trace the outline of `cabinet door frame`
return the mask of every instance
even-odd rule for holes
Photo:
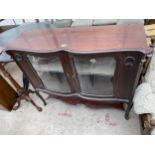
[[[115,98],[118,96],[116,95],[118,91],[117,89],[118,87],[118,76],[120,75],[119,72],[116,72],[121,70],[118,70],[119,66],[118,67],[119,63],[118,65],[119,54],[117,53],[101,53],[95,54],[97,53],[86,54],[70,53],[70,57],[71,57],[73,62],[74,68],[75,73],[77,81],[78,81],[78,84],[77,84],[80,89],[79,93],[83,96],[91,97],[100,98]],[[106,57],[110,57],[115,59],[116,64],[114,74],[114,84],[113,91],[112,95],[102,95],[104,96],[99,95],[95,95],[82,93],[80,86],[80,82],[78,77],[78,73],[76,67],[76,65],[74,61],[75,56],[76,58],[80,57],[84,58],[83,57],[89,58],[94,57],[98,58],[96,57],[100,57],[103,56],[103,58]]]
[[[78,95],[84,98],[96,98],[105,100],[107,98],[109,101],[114,99],[118,100],[120,99],[125,100],[129,100],[133,97],[133,93],[135,89],[136,83],[137,85],[137,79],[139,78],[139,74],[141,67],[140,68],[141,59],[146,55],[140,51],[134,50],[128,51],[126,50],[122,51],[118,51],[98,53],[93,52],[87,53],[73,53],[68,51],[64,51],[62,50],[49,53],[41,53],[22,51],[14,51],[12,50],[8,52],[11,55],[18,65],[23,72],[28,78],[33,86],[36,90],[41,91],[55,95],[70,96]],[[91,57],[92,55],[98,57],[102,56],[105,57],[111,57],[115,58],[116,62],[114,77],[114,82],[113,95],[111,96],[101,96],[89,95],[81,94],[80,87],[80,85],[74,61],[74,57],[77,56],[82,56]],[[71,92],[67,93],[63,92],[58,92],[47,89],[46,88],[35,70],[30,62],[27,57],[27,55],[46,57],[58,56],[60,60],[65,75],[67,79],[67,81],[70,87]],[[133,67],[130,71],[132,74],[134,70],[134,75],[130,76],[129,71],[124,69],[124,58],[131,55],[135,55],[136,59],[135,64],[135,68]],[[124,95],[124,91],[128,90],[127,89],[130,84],[130,91]],[[16,54],[20,56],[21,57],[21,61],[17,61]],[[124,75],[128,75],[130,77],[126,78]],[[66,66],[66,62],[68,63]]]
[[[89,97],[100,98],[115,98],[127,100],[132,100],[134,91],[138,82],[140,76],[141,68],[142,70],[142,65],[141,61],[145,56],[146,55],[139,51],[134,50],[136,51],[126,51],[124,52],[120,51],[100,53],[82,54],[76,53],[72,53],[70,54],[73,60],[72,60],[74,65],[74,69],[76,73],[77,77],[78,84],[80,88],[80,83],[78,77],[78,75],[74,61],[74,57],[84,57],[91,58],[92,56],[97,57],[103,56],[104,57],[110,57],[115,58],[116,64],[115,68],[114,77],[113,95],[109,96],[107,95],[99,96],[97,95],[81,94],[81,89],[79,93],[83,96]],[[128,67],[124,67],[125,65],[125,59],[130,57],[134,57],[135,59],[134,65],[129,69],[126,68]],[[129,91],[126,91],[127,90]]]
[[[119,63],[120,63],[119,67],[120,73],[120,91],[119,96],[122,98],[130,100],[131,103],[133,98],[134,92],[139,80],[141,71],[143,66],[143,61],[141,60],[145,58],[145,55],[142,53],[137,51],[133,52],[129,52],[131,51],[127,52],[121,53],[119,55]],[[130,62],[131,60],[126,64],[127,59],[131,59],[131,58],[135,60],[133,60],[134,62],[132,63]]]
[[[28,78],[30,82],[33,86],[35,89],[42,90],[46,92],[50,92],[56,94],[71,94],[73,93],[72,89],[72,85],[69,82],[67,77],[69,76],[67,74],[66,76],[66,72],[65,69],[67,69],[63,67],[63,65],[61,57],[61,53],[62,51],[50,53],[36,53],[30,52],[28,53],[24,51],[22,52],[23,51],[18,52],[20,51],[14,51],[10,53],[12,54],[11,55],[18,65],[22,71]],[[60,63],[62,67],[63,71],[69,86],[70,90],[70,92],[60,92],[48,89],[44,84],[42,80],[39,76],[37,72],[34,68],[32,64],[28,58],[27,56],[29,55],[32,56],[48,58],[49,56],[52,57],[58,57],[60,61]],[[18,61],[16,55],[18,55],[21,59],[22,60]]]

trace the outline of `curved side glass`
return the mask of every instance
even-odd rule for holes
[[[61,63],[59,59],[60,58],[55,56],[50,57],[46,57],[30,56],[30,55],[28,56],[29,60],[36,71],[38,75],[44,84],[47,89],[58,92],[67,93],[71,92],[69,85],[63,70]]]

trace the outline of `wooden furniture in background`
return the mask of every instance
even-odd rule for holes
[[[148,114],[143,114],[139,115],[140,122],[141,126],[141,134],[146,135],[150,135],[153,129],[155,129],[155,120],[152,120],[152,117],[150,113],[146,113]],[[146,25],[144,26],[147,39],[147,42],[148,46],[155,48],[154,47],[155,31],[155,24],[150,25]],[[148,59],[146,59],[146,63],[145,61],[141,76],[140,84],[144,82],[145,82],[145,75],[148,67],[151,60],[151,57],[148,57]],[[151,23],[150,24],[155,21],[154,19],[152,22],[150,21],[147,21],[147,24],[149,24],[149,22]]]
[[[10,106],[10,103],[8,102],[12,102],[15,104],[11,104],[12,109],[11,107],[9,110],[15,109],[13,110],[15,110],[19,108],[22,100],[25,100],[30,103],[37,108],[38,111],[42,111],[42,108],[36,105],[35,103],[29,95],[30,93],[34,93],[31,89],[26,90],[20,86],[5,68],[3,64],[0,63],[0,71],[3,75],[5,77],[9,80],[16,90],[16,91],[14,90],[13,92],[13,88],[7,84],[8,83],[3,80],[5,79],[1,77],[1,85],[2,85],[0,91],[1,96],[0,96],[2,101],[3,98],[3,102],[1,103],[0,104],[7,106]],[[16,97],[16,101],[15,99],[11,99],[13,93],[15,97],[15,94],[17,94]],[[4,83],[3,85],[2,83],[3,81]],[[7,96],[11,95],[10,96],[10,97]]]
[[[0,75],[0,109],[4,109],[10,111],[12,110],[16,103],[19,96],[18,95],[16,92],[3,77]]]
[[[150,135],[153,129],[154,131],[155,128],[155,120],[152,120],[151,115],[152,114],[141,114],[140,116],[141,130],[141,134],[144,135]]]
[[[145,32],[147,37],[147,41],[149,46],[153,47],[155,42],[155,24],[150,24],[152,25],[145,25]]]
[[[25,86],[24,88],[21,87],[10,74],[5,68],[5,65],[8,63],[14,62],[13,61],[9,55],[7,54],[6,53],[3,49],[4,48],[0,47],[0,74],[1,72],[4,76],[6,78],[10,81],[12,85],[15,89],[18,95],[18,98],[16,103],[14,107],[14,109],[18,109],[21,103],[21,100],[27,100],[25,101],[29,102],[36,107],[38,111],[42,111],[42,108],[36,105],[35,103],[30,96],[29,93],[35,93],[32,90],[28,89],[26,84],[28,83],[25,82],[25,78],[23,78],[23,82]],[[44,105],[46,105],[45,101],[44,100]],[[3,96],[4,98],[6,97],[4,96]],[[10,36],[9,38],[11,39]],[[6,91],[8,90],[3,90]],[[40,95],[39,96],[40,98]]]

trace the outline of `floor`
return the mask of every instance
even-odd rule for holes
[[[47,100],[48,105],[44,107],[40,100],[37,96],[33,95],[32,97],[38,105],[43,106],[43,111],[39,112],[30,104],[24,101],[22,103],[21,107],[16,111],[8,112],[0,110],[0,134],[62,134],[60,135],[69,134],[96,134],[110,134],[115,135],[113,134],[126,135],[136,135],[140,134],[140,128],[138,116],[132,111],[130,115],[130,119],[128,121],[124,119],[124,111],[115,109],[95,109],[87,107],[81,104],[75,105],[70,105],[58,100],[52,98]],[[21,83],[21,73],[15,64],[10,64],[5,67],[14,77],[17,80]],[[43,97],[46,97],[45,93]]]

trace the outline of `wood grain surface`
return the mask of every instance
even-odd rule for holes
[[[147,46],[146,39],[143,26],[137,24],[125,25],[116,25],[102,26],[82,27],[60,28],[55,28],[52,24],[42,23],[36,24],[25,24],[22,26],[17,27],[0,34],[0,47],[9,50],[13,50],[11,49],[18,50],[35,52],[44,53],[53,52],[62,50],[69,51],[73,53],[100,53],[114,51],[118,51],[121,49],[126,49],[131,51],[135,49],[140,49],[138,50],[145,53],[149,53],[150,51],[149,47]]]

